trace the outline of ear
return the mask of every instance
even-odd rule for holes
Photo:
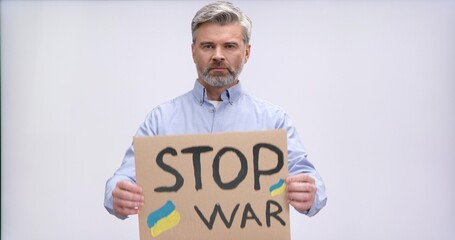
[[[249,43],[246,47],[245,52],[244,64],[247,63],[248,60],[250,56],[251,45]]]
[[[195,47],[194,43],[191,44],[191,48],[192,54],[193,62],[196,63],[195,58]]]

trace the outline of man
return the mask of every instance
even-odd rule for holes
[[[297,133],[288,115],[280,108],[267,102],[255,98],[244,92],[238,78],[244,65],[249,60],[250,52],[251,20],[235,6],[227,2],[217,2],[204,7],[196,13],[191,25],[193,38],[192,49],[193,60],[196,66],[198,77],[195,83],[193,90],[164,104],[158,106],[149,113],[137,132],[136,136],[188,134],[199,134],[234,131],[248,131],[282,129],[287,131],[289,177],[286,180],[289,203],[298,211],[312,217],[326,205],[326,199],[325,188],[321,178],[311,163],[307,160],[305,151]],[[126,153],[121,166],[106,183],[105,207],[112,214],[123,219],[130,215],[137,214],[144,203],[142,188],[135,184],[134,147],[130,146]]]

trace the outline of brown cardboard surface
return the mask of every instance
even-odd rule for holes
[[[139,214],[140,239],[204,240],[213,239],[221,240],[228,239],[261,239],[290,240],[289,207],[285,193],[272,196],[270,190],[271,186],[288,176],[287,141],[285,130],[267,131],[170,136],[136,137],[134,141],[137,183],[143,188],[145,203]],[[153,237],[150,230],[165,230]],[[279,168],[278,160],[281,153],[283,165]],[[255,172],[254,155],[257,160]],[[161,192],[156,189],[169,188]],[[175,208],[168,208],[171,204]]]

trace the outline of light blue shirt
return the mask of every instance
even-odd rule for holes
[[[305,149],[289,116],[279,107],[263,100],[258,99],[244,92],[240,82],[222,93],[221,97],[222,103],[217,107],[208,101],[206,90],[197,80],[192,91],[154,108],[148,115],[137,131],[136,136],[174,135],[189,134],[198,134],[224,132],[255,131],[264,130],[285,129],[287,133],[288,157],[288,167],[289,175],[304,173],[311,175],[315,180],[317,188],[315,199],[311,208],[306,214],[312,216],[325,206],[327,199],[324,183],[312,164],[308,161]],[[113,208],[112,192],[119,180],[136,181],[134,157],[134,149],[131,145],[127,150],[121,166],[107,182],[105,194],[105,207],[110,213],[115,215]]]

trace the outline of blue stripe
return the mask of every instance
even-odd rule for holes
[[[161,219],[167,216],[172,213],[175,209],[175,205],[171,202],[173,201],[168,200],[162,207],[151,213],[149,215],[147,219],[147,224],[149,228],[151,228]]]
[[[271,186],[269,190],[271,192],[276,189],[280,188],[284,183],[284,179],[280,179],[279,182]]]

